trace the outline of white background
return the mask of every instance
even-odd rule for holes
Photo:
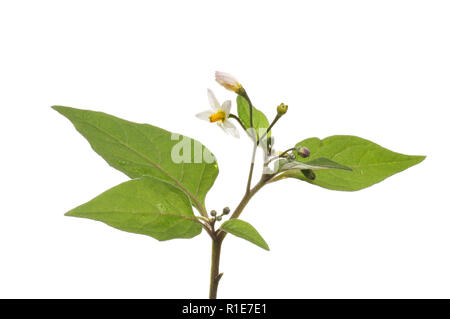
[[[128,178],[105,163],[66,119],[49,108],[55,104],[99,110],[136,122],[146,122],[201,140],[219,158],[220,174],[207,198],[208,209],[234,208],[243,194],[250,157],[251,141],[229,137],[216,127],[193,117],[208,107],[206,88],[212,88],[221,101],[235,97],[214,82],[215,69],[232,73],[244,84],[255,105],[272,118],[277,104],[284,101],[290,108],[274,131],[277,149],[284,149],[305,138],[344,134],[359,135],[397,152],[428,157],[423,163],[360,192],[332,192],[293,179],[268,186],[255,196],[241,217],[255,226],[270,245],[270,253],[242,240],[228,235],[223,247],[221,269],[224,273],[219,289],[219,298],[389,298],[450,297],[450,224],[448,191],[450,78],[450,3],[446,1],[77,1],[1,1],[0,6],[0,85],[1,129],[0,297],[69,297],[206,298],[209,284],[210,240],[204,232],[194,239],[160,242],[145,236],[126,233],[91,220],[63,217],[63,213]]]

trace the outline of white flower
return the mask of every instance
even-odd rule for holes
[[[222,105],[220,105],[213,93],[209,88],[208,91],[208,97],[210,105],[213,110],[208,110],[197,114],[196,116],[200,119],[205,120],[211,123],[215,122],[227,133],[239,139],[239,133],[237,129],[234,124],[229,121],[229,116],[231,108],[231,101],[229,100],[225,101]]]
[[[241,88],[242,90],[242,85],[238,82],[236,78],[230,74],[223,72],[216,71],[215,74],[215,78],[218,83],[227,89],[236,93],[238,93]]]

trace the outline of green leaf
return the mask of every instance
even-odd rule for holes
[[[391,151],[363,138],[352,136],[339,135],[326,138],[322,140],[315,138],[310,138],[298,143],[295,147],[305,146],[310,150],[311,154],[309,163],[319,158],[324,157],[346,166],[352,169],[352,171],[340,170],[322,170],[316,171],[316,180],[307,179],[303,174],[284,173],[280,178],[289,177],[297,178],[322,187],[333,190],[350,191],[356,191],[370,186],[381,181],[390,176],[406,169],[423,161],[426,156],[413,156],[405,155]],[[297,157],[298,161],[306,161],[300,157]]]
[[[151,125],[134,123],[100,112],[84,110],[61,106],[53,106],[54,109],[69,119],[75,127],[89,142],[92,148],[113,167],[124,173],[131,178],[136,178],[148,175],[159,178],[179,187],[191,198],[193,205],[203,211],[204,202],[206,194],[212,186],[218,174],[218,166],[214,157],[207,148],[197,141],[162,129]],[[178,159],[174,162],[172,154]]]
[[[162,241],[177,238],[191,238],[201,233],[202,227],[194,216],[190,200],[183,191],[167,182],[148,176],[126,182],[110,189],[88,202],[66,213],[67,216],[87,218],[103,222],[115,228],[129,232],[147,235]]]
[[[247,240],[256,245],[266,250],[269,250],[269,247],[265,241],[253,226],[246,222],[242,220],[238,219],[231,219],[226,221],[221,225],[220,229],[226,232]]]
[[[253,121],[253,125],[256,131],[258,137],[264,134],[266,130],[269,126],[269,122],[267,118],[264,113],[254,107],[253,108],[253,115],[252,113]],[[249,105],[246,99],[241,96],[237,96],[237,104],[238,114],[240,119],[246,128],[246,129],[250,129],[250,110]],[[270,137],[271,132],[267,133],[267,137]]]

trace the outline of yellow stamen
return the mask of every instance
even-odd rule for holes
[[[211,123],[219,121],[224,121],[226,117],[226,113],[221,110],[217,111],[219,112],[212,114],[213,115],[209,116],[209,119]]]

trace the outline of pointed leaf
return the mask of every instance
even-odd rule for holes
[[[238,219],[231,219],[226,221],[221,225],[220,229],[226,232],[247,240],[256,245],[266,250],[270,249],[265,241],[253,226],[246,222],[242,220]]]
[[[263,134],[269,126],[269,122],[267,118],[263,112],[253,107],[253,111],[252,115],[253,119],[253,125],[256,131],[258,137]],[[249,105],[246,99],[241,96],[237,96],[237,103],[238,113],[239,117],[246,128],[249,129],[250,127],[250,110]],[[270,137],[271,132],[266,136]]]
[[[136,178],[147,175],[154,176],[179,187],[190,197],[194,206],[203,207],[206,194],[212,186],[218,174],[218,166],[214,157],[207,148],[197,141],[162,129],[151,125],[134,123],[100,112],[84,110],[61,106],[53,106],[54,109],[69,119],[75,127],[89,142],[92,148],[113,167],[123,172],[131,178]]]
[[[297,178],[328,189],[347,191],[356,191],[370,186],[381,181],[390,176],[406,169],[423,161],[426,156],[411,156],[398,153],[391,151],[363,138],[352,136],[339,135],[326,138],[322,140],[315,138],[309,138],[297,144],[296,147],[303,146],[308,147],[311,153],[310,160],[306,163],[310,163],[319,158],[323,157],[328,158],[342,165],[349,167],[353,171],[339,170],[321,170],[317,171],[315,180],[308,179],[302,174],[284,173],[280,178],[290,177]],[[306,161],[300,157],[297,157],[298,161]]]
[[[148,176],[126,182],[110,189],[88,202],[66,213],[67,216],[87,218],[103,222],[115,228],[129,232],[147,235],[162,241],[177,238],[191,238],[201,233],[202,227],[193,214],[192,207],[189,199],[183,191],[167,182]]]

